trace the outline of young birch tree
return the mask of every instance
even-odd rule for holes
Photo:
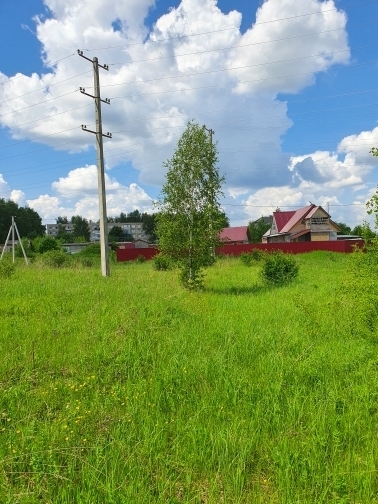
[[[199,288],[202,284],[202,269],[213,261],[214,249],[219,240],[219,233],[224,224],[221,218],[220,204],[218,200],[222,194],[222,185],[225,177],[220,176],[217,166],[217,147],[207,133],[205,127],[191,121],[179,140],[172,158],[163,164],[167,169],[166,182],[162,189],[160,200],[158,204],[160,212],[158,216],[157,233],[161,252],[177,263],[181,270],[180,278],[184,286],[188,288]]]

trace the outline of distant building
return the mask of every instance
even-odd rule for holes
[[[249,243],[250,239],[248,226],[241,226],[237,227],[227,227],[222,230],[220,234],[220,240],[225,244],[245,244]]]
[[[140,239],[143,240],[148,241],[148,237],[143,230],[143,222],[129,222],[127,223],[108,223],[108,233],[113,227],[117,226],[122,228],[125,233],[131,235],[135,241],[136,240]],[[72,233],[74,225],[71,222],[66,224],[46,224],[46,234],[49,236],[56,237],[62,228],[66,233]],[[99,221],[95,222],[89,221],[90,237],[90,241],[95,243],[100,241],[100,232]]]
[[[267,243],[298,242],[309,241],[332,241],[337,240],[337,234],[340,230],[336,223],[331,220],[330,216],[322,207],[312,204],[294,211],[281,211],[273,213],[273,219],[271,228],[263,235],[262,242]]]

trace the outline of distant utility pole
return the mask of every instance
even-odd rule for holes
[[[209,130],[206,126],[204,126],[205,130],[209,133],[210,137],[211,144],[212,144],[213,134],[216,132],[210,128]]]
[[[12,216],[12,221],[2,252],[0,259],[1,260],[2,259],[8,243],[10,235],[12,235],[12,256],[13,264],[15,261],[15,231],[16,231],[18,238],[24,257],[26,263],[28,266],[28,262],[27,258],[17,226],[14,219],[14,216]]]
[[[213,145],[213,134],[216,132],[210,128],[210,129],[205,126],[204,125],[205,130],[209,133],[211,146]],[[215,259],[215,248],[213,245],[211,252],[211,254],[214,261]],[[214,199],[213,190],[211,193],[211,204],[213,207],[214,203]],[[211,236],[212,233],[212,218],[209,225],[209,230]],[[214,187],[211,187],[211,191],[213,188]]]
[[[100,237],[101,259],[101,268],[103,276],[110,276],[109,255],[108,241],[107,222],[106,197],[105,185],[104,168],[103,143],[102,137],[112,138],[111,132],[104,134],[102,130],[101,101],[110,105],[110,99],[101,100],[100,92],[99,67],[109,71],[108,65],[100,65],[96,56],[93,60],[83,55],[83,51],[78,50],[78,55],[89,61],[93,64],[94,78],[94,95],[87,93],[84,88],[80,88],[81,93],[94,98],[95,106],[95,113],[96,131],[89,130],[86,125],[82,125],[82,130],[92,133],[96,135],[97,160],[98,182],[99,212],[100,220]]]

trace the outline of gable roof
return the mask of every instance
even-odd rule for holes
[[[248,240],[248,226],[241,226],[237,227],[228,227],[223,229],[220,234],[220,240],[223,241],[228,241],[235,242]]]
[[[289,232],[293,226],[299,222],[301,220],[315,207],[317,207],[315,205],[311,205],[306,207],[301,208],[294,212],[294,214],[281,230],[282,233]]]
[[[274,212],[273,214],[276,224],[277,228],[277,232],[280,233],[282,229],[293,216],[296,212],[294,211],[281,211],[279,212]]]

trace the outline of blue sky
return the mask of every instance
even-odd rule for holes
[[[98,216],[96,187],[95,154],[92,135],[81,132],[80,124],[93,124],[93,104],[90,98],[80,94],[77,87],[92,87],[91,64],[74,54],[79,47],[89,57],[98,56],[100,62],[110,64],[110,71],[101,73],[102,96],[111,98],[111,106],[103,106],[104,129],[113,132],[113,139],[105,141],[108,207],[109,216],[133,210],[150,211],[164,181],[163,161],[170,157],[187,121],[192,118],[214,129],[218,144],[220,169],[226,176],[224,207],[233,224],[240,225],[280,207],[284,209],[302,206],[311,201],[329,207],[333,219],[355,225],[366,217],[364,203],[377,186],[377,161],[368,153],[371,147],[378,144],[378,65],[376,40],[378,1],[267,0],[263,2],[255,0],[110,0],[105,3],[101,0],[1,0],[0,8],[0,196],[34,207],[48,224],[60,215],[80,214],[93,220]]]

